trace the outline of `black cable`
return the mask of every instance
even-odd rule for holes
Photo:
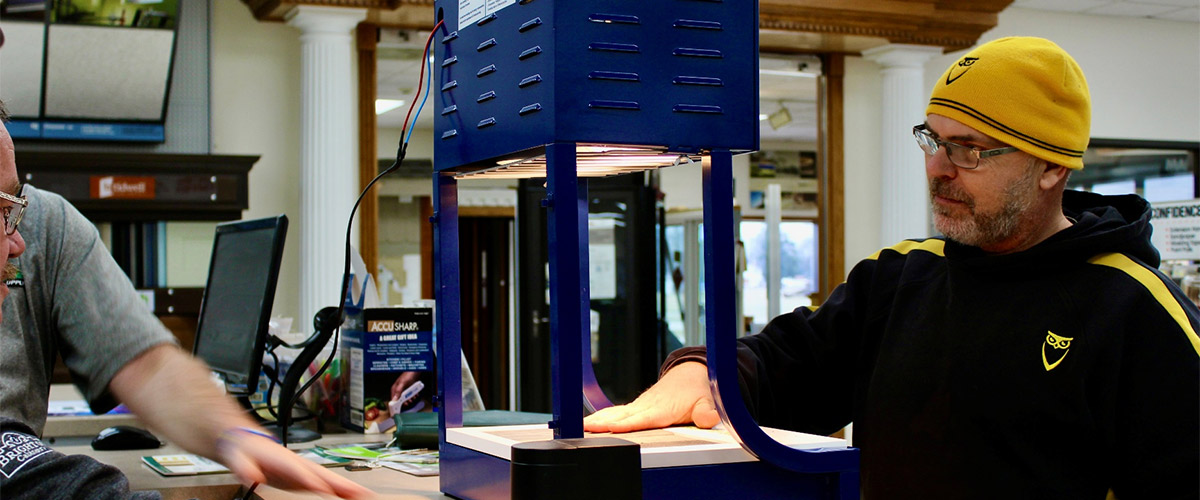
[[[278,381],[278,368],[280,363],[277,355],[272,348],[270,352],[274,365],[268,374],[269,380],[268,390],[265,395],[265,399],[264,404],[270,416],[278,421],[278,414],[272,403],[274,391],[277,384],[281,385]],[[264,366],[264,372],[268,371]]]
[[[257,411],[264,408],[277,424],[279,417],[276,407],[278,405],[273,404],[275,388],[283,384],[279,379],[279,367],[280,363],[278,355],[273,349],[267,352],[272,358],[273,366],[263,364],[262,369],[269,382],[267,391],[264,396],[264,401],[262,405],[258,407],[252,407],[251,410],[257,419],[261,421],[267,420],[258,415]],[[304,421],[316,418],[315,414],[305,408],[304,414],[297,418],[293,418],[292,422]]]
[[[310,335],[310,336],[300,343],[294,344],[287,343],[277,336],[273,335],[268,339],[269,344],[268,347],[268,351],[272,351],[276,347],[281,346],[292,349],[301,349],[309,344],[317,335],[317,331]]]
[[[378,180],[397,169],[402,164],[407,148],[407,144],[401,144],[397,154],[397,160],[389,167],[372,179],[360,195],[354,204],[348,220],[345,243],[345,253],[342,284],[340,290],[337,317],[340,321],[344,314],[345,299],[349,286],[351,256],[352,250],[351,241],[353,217],[362,200]],[[321,377],[336,356],[340,331],[340,325],[335,331],[330,354],[322,365],[310,379],[297,390],[294,397],[298,399],[313,383]]]
[[[330,353],[322,365],[307,382],[294,392],[289,401],[281,401],[289,416],[296,402],[309,387],[323,375],[336,356],[344,313],[346,297],[349,287],[352,249],[351,240],[354,216],[363,199],[380,179],[399,168],[405,158],[408,144],[405,140],[405,134],[408,123],[406,118],[405,126],[401,131],[397,157],[393,164],[373,178],[362,191],[353,206],[348,219],[345,238],[345,246],[343,272],[335,320],[337,324],[334,330]],[[440,20],[431,31],[425,45],[422,62],[422,72],[419,78],[417,95],[420,94],[421,85],[424,81],[424,69],[428,64],[427,60],[430,46],[434,33],[444,24]],[[281,432],[282,444],[287,447],[287,432],[285,427]],[[316,332],[302,344],[306,347],[320,332]],[[418,99],[415,96],[408,111],[411,115]],[[280,340],[276,338],[280,345],[287,345]],[[411,126],[415,127],[415,120]]]
[[[244,496],[243,494],[242,500],[249,500],[254,497],[251,496],[259,484],[258,482],[254,482],[246,492]]]

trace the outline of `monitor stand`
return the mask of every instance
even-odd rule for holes
[[[253,406],[250,402],[247,396],[238,396],[236,399],[243,407],[250,411],[251,415],[255,418],[262,427],[282,441],[288,443],[297,443],[314,441],[322,437],[321,433],[305,427],[299,424],[292,424],[288,426],[286,440],[284,440],[278,422],[267,420],[253,411]],[[309,415],[305,414],[297,415],[297,411],[293,411],[291,421],[295,422],[298,416],[302,418]]]

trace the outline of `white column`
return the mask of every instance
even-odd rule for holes
[[[898,44],[892,44],[863,51],[863,57],[882,65],[883,87],[881,122],[882,132],[881,187],[881,245],[890,246],[906,238],[921,238],[929,235],[929,207],[927,183],[924,173],[924,156],[912,137],[911,127],[924,121],[924,113],[929,97],[924,87],[924,63],[942,52],[940,47]]]
[[[355,48],[352,31],[366,16],[366,9],[311,6],[297,6],[286,14],[286,22],[302,31],[301,91],[301,156],[300,181],[301,187],[299,228],[300,252],[300,307],[297,331],[312,332],[312,316],[323,307],[337,305],[343,265],[346,225],[351,208],[358,194],[357,138],[357,86],[352,64]]]
[[[773,318],[781,314],[781,225],[782,221],[781,192],[781,184],[773,183],[767,186],[767,192],[764,201],[766,228],[768,235],[767,263],[765,273],[766,277],[768,306],[767,313],[767,318]]]

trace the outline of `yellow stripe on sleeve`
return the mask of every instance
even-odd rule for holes
[[[1195,350],[1200,355],[1200,339],[1191,324],[1183,308],[1164,283],[1151,271],[1123,254],[1117,253],[1107,253],[1095,256],[1088,260],[1089,263],[1115,268],[1126,273],[1144,286],[1174,320],[1179,324]]]
[[[909,240],[903,241],[895,245],[881,250],[868,257],[867,260],[877,260],[881,253],[885,250],[891,250],[903,255],[907,254],[914,250],[921,250],[929,252],[939,256],[944,256],[945,241],[940,239],[927,239],[922,241],[913,241]]]

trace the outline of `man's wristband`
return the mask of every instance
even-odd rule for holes
[[[240,426],[228,429],[221,434],[221,439],[228,439],[235,433],[246,433],[266,438],[278,443],[282,443],[279,438],[272,434],[257,430],[249,427]]]

